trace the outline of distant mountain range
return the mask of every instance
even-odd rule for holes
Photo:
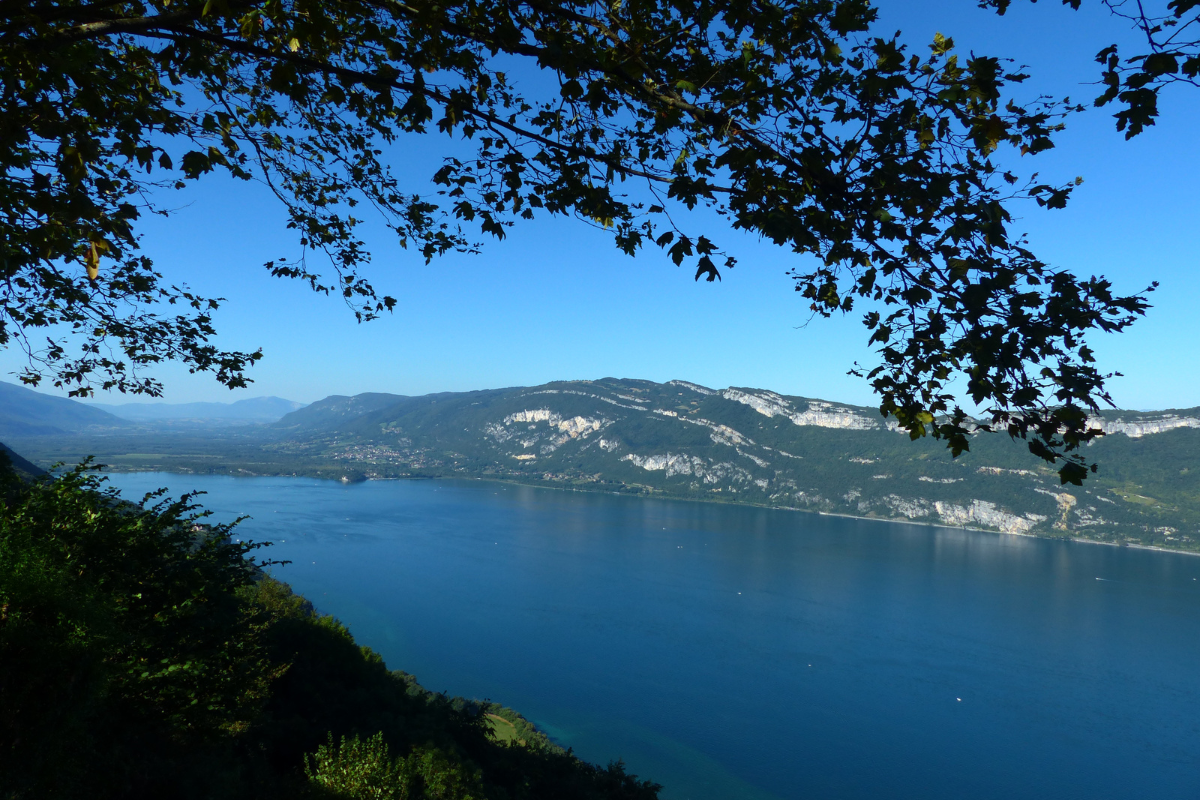
[[[73,400],[55,397],[12,384],[0,382],[0,437],[56,436],[89,432],[105,432],[129,428],[129,423],[105,411]]]
[[[48,395],[15,384],[0,382],[0,437],[59,436],[70,434],[122,433],[136,429],[136,423],[153,425],[178,423],[207,424],[268,423],[276,421],[291,412],[303,408],[305,404],[276,397],[251,398],[230,403],[194,403],[178,404],[141,402],[120,404],[87,403]]]
[[[850,515],[1182,549],[1200,549],[1200,408],[1159,412],[1108,412],[1094,421],[1108,433],[1086,451],[1102,470],[1081,488],[1060,486],[1055,472],[1005,436],[983,435],[972,441],[972,451],[952,460],[940,441],[912,441],[873,409],[746,388],[711,389],[681,380],[663,384],[634,380],[607,379],[415,397],[381,394],[330,397],[287,414],[274,423],[199,439],[113,430],[49,443],[43,435],[8,443],[39,464],[92,451],[117,468],[253,474],[306,474],[347,479],[452,476],[494,478],[575,488],[746,503]]]
[[[125,420],[144,422],[170,420],[191,420],[200,421],[217,420],[259,422],[274,422],[289,413],[305,407],[304,403],[269,396],[245,399],[230,403],[208,402],[185,403],[181,404],[135,402],[120,404],[90,403],[90,407],[100,409]]]

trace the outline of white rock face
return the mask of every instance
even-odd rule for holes
[[[665,470],[667,478],[677,475],[692,475],[710,484],[726,481],[731,481],[746,484],[753,482],[753,476],[745,470],[729,462],[710,463],[698,457],[667,453],[669,454],[641,456],[628,454],[619,460],[629,462],[648,471]]]
[[[756,463],[760,467],[765,468],[770,466],[770,463],[752,454],[742,451],[740,448],[737,450],[738,454],[751,460]]]
[[[922,498],[903,498],[896,495],[890,495],[884,499],[893,512],[911,519],[927,518],[934,515],[944,524],[956,526],[979,526],[997,529],[1006,533],[1025,533],[1046,520],[1046,516],[1030,513],[1018,515],[1004,511],[991,502],[973,500],[969,507],[941,501],[931,502]]]
[[[938,501],[933,504],[944,523],[952,525],[980,525],[997,529],[1007,533],[1025,533],[1048,518],[1042,515],[1029,513],[1019,516],[1002,510],[992,503],[973,499],[971,506],[966,508],[958,505]]]
[[[863,430],[871,430],[881,428],[880,424],[874,420],[860,415],[849,409],[835,407],[828,403],[812,401],[806,411],[790,415],[789,419],[796,425],[809,425],[828,428]]]
[[[729,481],[747,484],[752,482],[753,476],[745,470],[729,462],[718,462],[707,468],[706,473],[703,477],[704,482],[712,484]]]
[[[930,516],[933,512],[931,505],[926,500],[919,498],[906,498],[893,494],[884,498],[889,508],[895,513],[910,519],[917,519]]]
[[[754,444],[753,440],[746,437],[728,426],[710,423],[709,426],[713,431],[709,436],[714,443],[737,447],[739,445]]]
[[[498,442],[504,442],[511,438],[514,434],[512,431],[506,430],[504,426],[496,423],[487,423],[484,427],[484,433],[493,438]]]
[[[780,396],[772,392],[764,391],[759,394],[749,393],[730,388],[721,392],[721,396],[727,399],[747,405],[765,416],[772,417],[779,415],[786,416],[793,412],[789,402]]]
[[[700,465],[704,464],[700,460],[684,455],[673,455],[668,453],[664,455],[639,456],[634,454],[628,454],[619,460],[628,461],[648,471],[668,470],[668,475],[675,474],[692,474],[692,460],[696,461]]]
[[[611,423],[606,419],[598,419],[580,416],[576,416],[569,419],[560,420],[557,424],[558,430],[572,438],[585,437]]]
[[[1036,473],[1030,470],[1020,469],[1009,469],[998,467],[982,466],[977,469],[977,473],[998,475],[1005,474],[1012,474],[1028,476],[1034,476]]]
[[[509,415],[502,420],[505,427],[515,424],[546,422],[568,438],[586,437],[591,433],[609,425],[612,421],[602,418],[594,418],[577,416],[565,419],[551,410],[544,409],[526,410]],[[499,426],[493,425],[485,426],[485,431],[494,435]],[[530,426],[531,430],[536,426]]]
[[[802,412],[796,411],[786,399],[774,393],[765,391],[754,393],[733,389],[727,389],[721,394],[724,398],[745,404],[767,417],[782,416],[788,419],[795,425],[858,430],[873,430],[882,427],[879,422],[863,416],[848,408],[836,406],[822,401],[810,401],[808,408]]]
[[[706,419],[700,418],[678,417],[680,421],[705,427],[714,432],[709,437],[716,443],[736,447],[740,445],[755,445],[754,441],[728,426],[718,424]]]
[[[1138,420],[1127,422],[1121,419],[1111,421],[1098,418],[1090,418],[1089,423],[1090,427],[1100,429],[1106,434],[1123,434],[1132,438],[1139,438],[1143,436],[1160,433],[1179,428],[1200,428],[1200,419],[1192,417],[1182,417],[1174,415],[1166,415],[1157,419]]]
[[[654,470],[665,469],[667,465],[669,456],[662,456],[654,455],[645,457],[632,454],[628,454],[620,459],[622,461],[631,461],[634,465],[650,471]]]
[[[542,390],[527,392],[524,396],[528,396],[544,394],[566,394],[580,396],[598,400],[623,408],[640,411],[645,411],[645,407],[628,405],[608,397],[596,394],[574,390]],[[647,402],[639,400],[638,402]]]
[[[530,431],[536,430],[537,423],[546,422],[550,429],[550,434],[540,449],[543,454],[550,453],[569,440],[580,438],[586,438],[592,433],[609,426],[613,422],[605,418],[594,418],[579,416],[564,418],[549,409],[543,408],[516,412],[505,417],[501,424],[489,423],[484,426],[484,432],[499,442],[504,442],[514,437],[519,431],[510,430],[513,425],[527,426]],[[543,434],[535,434],[519,440],[523,448],[530,448],[543,438]]]
[[[1067,530],[1069,523],[1069,515],[1071,511],[1077,504],[1077,497],[1066,492],[1056,492],[1040,488],[1035,488],[1036,492],[1053,497],[1055,500],[1061,517],[1054,523],[1053,527],[1062,530]]]
[[[527,410],[508,415],[503,421],[503,424],[508,425],[514,423],[524,423],[550,421],[552,420],[556,423],[561,417],[548,409],[542,408],[543,409]]]

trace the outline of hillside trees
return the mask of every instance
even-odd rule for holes
[[[654,800],[659,785],[630,776],[618,762],[602,768],[585,762],[539,735],[513,747],[495,740],[484,714],[491,706],[428,692],[408,674],[389,671],[379,655],[355,642],[348,629],[261,571],[258,546],[237,540],[230,525],[208,525],[190,497],[168,501],[160,491],[135,504],[121,499],[87,464],[53,478],[25,481],[0,458],[0,799],[13,800],[180,798],[345,800],[384,797],[455,800],[494,798],[605,800]],[[367,740],[395,757],[387,763],[343,743]],[[380,771],[380,780],[365,786],[350,779]]]
[[[974,428],[949,387],[957,377],[993,427],[1027,439],[1034,454],[1059,463],[1063,480],[1080,481],[1087,468],[1076,448],[1091,438],[1086,416],[1109,398],[1084,334],[1124,329],[1148,307],[1142,295],[1122,296],[1102,277],[1081,278],[1040,261],[1011,228],[1010,204],[1021,199],[1053,209],[1064,206],[1073,188],[1006,171],[995,160],[1001,150],[1033,155],[1047,149],[1072,106],[1045,99],[1019,104],[1013,92],[1026,77],[992,56],[960,56],[942,35],[921,53],[870,30],[877,13],[866,0],[762,0],[589,3],[554,0],[457,0],[440,4],[394,0],[32,0],[0,0],[0,217],[5,242],[0,271],[0,346],[18,346],[29,355],[28,383],[48,379],[78,395],[99,387],[155,394],[161,389],[145,367],[172,358],[237,388],[261,353],[223,350],[213,342],[212,312],[219,303],[166,280],[139,246],[139,223],[149,214],[169,214],[175,192],[214,172],[265,183],[285,207],[302,255],[266,264],[273,275],[304,280],[316,291],[341,296],[361,321],[394,308],[396,299],[376,294],[365,271],[370,256],[357,232],[366,215],[382,215],[403,246],[428,260],[450,251],[475,251],[481,237],[503,237],[508,226],[540,214],[572,215],[609,231],[618,250],[630,254],[655,246],[711,282],[737,257],[685,212],[700,207],[796,253],[795,287],[817,315],[861,311],[880,363],[864,372],[888,413],[915,437],[931,433],[960,453]],[[442,138],[447,158],[432,176],[409,174],[396,158],[398,141],[417,135]],[[73,331],[82,347],[75,352],[62,331]]]
[[[257,546],[231,541],[226,525],[202,533],[192,530],[199,518],[186,496],[175,502],[150,497],[144,507],[125,503],[82,466],[55,479],[28,484],[0,464],[0,732],[0,797],[98,796],[142,796],[145,787],[174,782],[219,792],[241,777],[224,769],[227,751],[261,713],[270,685],[285,667],[270,663],[263,640],[266,618],[238,600],[236,592],[253,585],[254,565],[247,558]]]

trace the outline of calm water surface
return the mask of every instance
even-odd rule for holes
[[[267,554],[294,561],[274,574],[349,625],[356,637],[432,689],[513,705],[586,759],[603,762],[621,757],[636,773],[663,783],[666,800],[744,798],[1004,798],[1198,798],[1200,786],[1200,557],[738,507],[553,491],[479,482],[380,482],[350,485],[300,478],[233,478],[134,473],[111,478],[130,497],[159,486],[207,491],[206,505],[222,519],[249,513],[242,536],[277,543]]]

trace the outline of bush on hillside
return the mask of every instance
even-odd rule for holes
[[[170,501],[157,492],[136,505],[123,500],[86,464],[57,478],[27,482],[0,470],[0,800],[142,798],[271,800],[275,798],[405,798],[431,800],[653,800],[659,787],[626,774],[621,764],[595,767],[530,732],[528,747],[498,743],[485,715],[498,707],[427,692],[407,673],[389,671],[378,654],[356,644],[346,627],[267,575],[252,558],[258,546],[232,540],[229,526],[208,525],[190,496]],[[506,709],[504,717],[528,723]]]

